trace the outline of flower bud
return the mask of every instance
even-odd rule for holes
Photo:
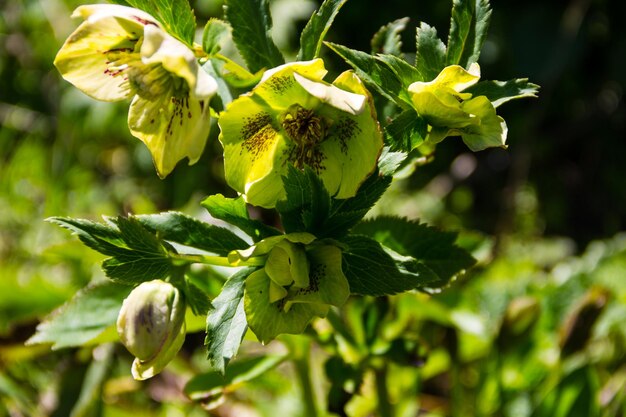
[[[184,341],[186,331],[184,318],[185,314],[185,303],[176,287],[166,282],[159,280],[145,282],[136,287],[124,301],[117,320],[117,330],[121,341],[129,351],[136,357],[132,367],[133,377],[138,380],[147,379],[159,373],[176,354]]]

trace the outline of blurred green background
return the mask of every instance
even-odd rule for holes
[[[504,2],[494,0],[491,28],[480,61],[483,78],[503,80],[523,76],[542,86],[538,99],[510,103],[498,110],[509,125],[508,150],[496,149],[471,154],[460,141],[449,139],[438,147],[435,161],[395,184],[374,211],[418,218],[448,230],[463,230],[460,242],[475,252],[480,265],[443,293],[430,298],[412,294],[390,299],[377,320],[375,342],[364,342],[362,359],[338,355],[352,367],[364,358],[389,358],[401,344],[413,359],[394,368],[392,395],[398,415],[623,416],[626,412],[626,237],[619,232],[626,230],[626,32],[623,26],[626,4],[619,0],[593,0]],[[143,385],[128,380],[128,363],[123,362],[95,390],[106,398],[105,404],[86,400],[81,409],[76,398],[89,395],[85,378],[97,352],[88,348],[50,352],[47,346],[23,347],[39,320],[93,279],[101,278],[100,257],[43,219],[55,215],[98,219],[100,215],[152,212],[175,209],[199,215],[198,201],[215,191],[233,195],[224,185],[216,125],[202,160],[190,168],[183,163],[165,180],[157,179],[146,147],[127,132],[127,103],[96,103],[62,80],[52,64],[57,50],[78,23],[69,18],[72,10],[83,2],[71,0],[0,0],[0,348],[0,416],[130,415],[167,416],[207,414],[181,395],[181,385],[191,374],[202,372],[202,335],[189,336],[181,359],[172,372]],[[385,23],[408,15],[412,19],[402,37],[409,60],[414,44],[414,27],[425,20],[446,38],[451,2],[443,1],[353,0],[344,7],[326,39],[369,52],[371,36]],[[318,2],[307,0],[276,0],[272,2],[276,41],[287,54],[295,54],[299,31]],[[281,399],[276,406],[288,407],[290,391],[281,387],[289,373],[283,370],[248,388]],[[276,410],[256,407],[258,399],[243,390],[211,414],[234,416],[242,402],[266,416]],[[200,28],[209,17],[222,15],[220,0],[192,0]],[[375,415],[367,401],[367,382],[348,404],[350,415]],[[345,309],[348,319],[352,308],[377,312],[382,307],[370,300],[356,300]],[[348,68],[327,49],[324,56],[334,73]],[[422,309],[407,308],[417,299]],[[115,357],[125,358],[123,350],[116,348]]]

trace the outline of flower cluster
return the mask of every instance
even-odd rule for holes
[[[241,195],[246,203],[265,208],[278,208],[289,234],[250,234],[256,238],[269,235],[244,251],[245,243],[233,234],[233,244],[217,256],[181,254],[160,246],[162,237],[157,229],[155,256],[166,265],[174,259],[184,264],[198,262],[223,266],[252,266],[247,277],[235,280],[245,313],[244,334],[247,325],[263,344],[283,333],[302,333],[313,318],[326,316],[331,306],[342,307],[351,293],[356,268],[350,268],[350,258],[364,260],[367,255],[351,253],[338,231],[336,236],[320,231],[318,240],[309,226],[289,227],[281,203],[287,196],[283,179],[294,168],[315,174],[323,186],[326,211],[339,210],[335,201],[355,197],[365,180],[376,171],[384,142],[373,99],[359,76],[370,59],[393,87],[401,85],[404,97],[410,96],[414,111],[403,112],[424,127],[423,118],[429,126],[427,143],[436,144],[448,136],[460,135],[472,151],[506,144],[507,126],[488,97],[466,91],[480,79],[480,68],[475,62],[466,69],[456,64],[444,68],[434,80],[413,82],[415,71],[397,72],[405,66],[382,68],[385,60],[359,53],[355,71],[345,71],[331,82],[324,81],[327,71],[321,58],[284,64],[249,78],[259,82],[249,91],[231,101],[225,85],[219,94],[227,105],[217,116],[224,156],[224,175],[226,183]],[[207,141],[211,120],[211,99],[218,91],[218,82],[208,71],[222,82],[221,71],[213,62],[222,58],[234,69],[234,62],[178,40],[154,16],[130,7],[103,4],[78,7],[73,15],[84,20],[62,46],[54,62],[63,77],[92,98],[105,101],[131,100],[127,123],[132,134],[144,142],[151,153],[158,176],[165,177],[186,157],[191,165],[199,160]],[[135,357],[131,371],[136,379],[147,379],[161,371],[180,349],[185,337],[185,311],[188,303],[197,314],[196,301],[179,276],[169,282],[154,280],[138,285],[123,303],[116,326],[121,341]],[[390,255],[385,271],[406,260],[406,269],[416,281],[389,286],[388,294],[417,288],[427,274],[407,269],[419,266],[432,275],[436,274],[413,258],[397,253],[362,235],[376,256]],[[361,206],[357,202],[334,217],[346,231],[358,223],[375,199]],[[243,202],[222,218],[238,226],[250,220]],[[174,219],[166,234],[188,233],[194,227],[177,229]],[[371,200],[372,190],[365,187],[355,200]],[[170,278],[170,274],[156,277],[148,276],[141,279]],[[532,95],[532,88],[516,96]],[[378,290],[358,294],[381,295]],[[317,214],[302,211],[301,218]],[[343,274],[344,263],[351,281]],[[176,243],[186,244],[195,238]]]

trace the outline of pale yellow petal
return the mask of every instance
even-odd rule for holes
[[[143,32],[143,25],[137,22],[116,18],[111,15],[96,19],[91,19],[81,24],[66,41],[56,56],[54,64],[64,78],[86,94],[96,99],[104,101],[116,101],[131,97],[132,93],[128,80],[128,69],[134,65],[141,63],[139,54],[135,52],[135,46]]]
[[[184,44],[157,27],[149,26],[144,27],[144,39],[141,49],[142,62],[147,65],[158,64],[162,65],[164,69],[186,81],[194,97],[198,99],[209,99],[217,90],[217,82],[203,70],[199,65],[193,52]]]
[[[198,161],[203,151],[208,135],[210,124],[210,118],[208,102],[188,97],[178,98],[164,95],[162,99],[154,101],[145,100],[139,96],[135,97],[130,107],[128,122],[132,134],[144,142],[151,152],[158,175],[162,178],[168,175],[180,160],[188,157],[190,165]]]

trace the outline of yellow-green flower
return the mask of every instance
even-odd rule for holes
[[[461,136],[466,145],[473,151],[478,151],[490,147],[505,146],[508,129],[504,119],[497,115],[494,107],[487,97],[483,96],[474,97],[469,93],[462,93],[465,89],[475,84],[480,79],[480,69],[478,64],[474,62],[467,71],[459,65],[447,66],[432,82],[415,82],[408,87],[414,107],[419,115],[423,117],[431,127],[429,134],[429,141],[434,144],[439,142],[447,136]]]
[[[93,98],[104,101],[114,101],[132,99],[128,120],[131,133],[145,143],[150,150],[159,176],[164,177],[173,170],[177,162],[186,157],[192,165],[200,158],[207,138],[210,124],[209,101],[218,88],[215,80],[200,68],[193,51],[187,46],[167,33],[155,18],[140,10],[119,5],[102,4],[79,6],[72,16],[85,19],[65,42],[55,59],[55,65],[65,79]]]
[[[356,75],[350,71],[343,72],[331,85],[322,80],[327,72],[321,59],[310,61],[289,63],[265,72],[259,84],[250,92],[233,101],[220,116],[219,123],[221,129],[220,140],[224,147],[225,176],[229,185],[242,194],[249,204],[270,208],[286,196],[281,177],[286,174],[289,163],[302,170],[306,165],[315,171],[331,194],[337,198],[348,198],[354,196],[359,186],[374,169],[383,143],[371,96]]]
[[[117,320],[117,330],[121,341],[129,351],[136,357],[132,366],[133,377],[138,380],[148,379],[157,374],[171,361],[180,349],[184,341],[186,332],[185,321],[185,303],[179,291],[172,285],[159,279],[139,284],[124,301]]]
[[[315,241],[315,236],[307,233],[293,233],[286,235],[275,236],[263,240],[247,250],[233,252],[230,256],[232,262],[267,255],[267,260],[264,267],[252,273],[246,280],[244,304],[248,325],[260,340],[265,343],[282,333],[302,333],[310,321],[315,317],[324,317],[331,305],[340,307],[348,298],[350,291],[348,282],[342,271],[342,254],[341,249],[331,244]]]

